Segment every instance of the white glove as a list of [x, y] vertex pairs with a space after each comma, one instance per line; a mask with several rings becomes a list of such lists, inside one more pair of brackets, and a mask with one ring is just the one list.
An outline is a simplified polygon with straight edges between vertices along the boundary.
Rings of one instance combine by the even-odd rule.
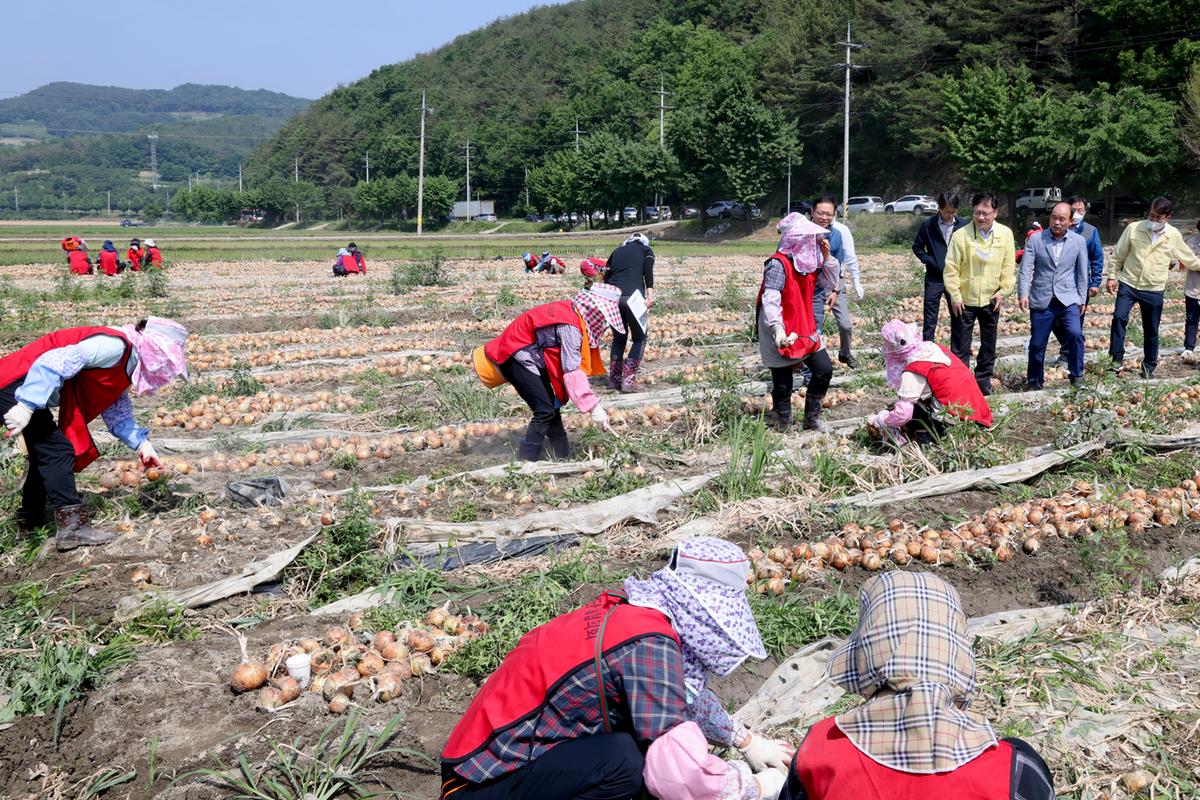
[[148, 438], [137, 449], [142, 468], [145, 469], [151, 467], [162, 467], [162, 463], [158, 457], [155, 449]]
[[34, 411], [22, 402], [18, 401], [4, 414], [4, 424], [9, 429], [8, 437], [12, 437], [21, 433], [28, 425]]
[[786, 774], [793, 749], [785, 743], [758, 736], [751, 733], [748, 737], [748, 741], [738, 748], [746, 761], [756, 773], [772, 770], [777, 770]]
[[871, 416], [869, 420], [869, 424], [877, 429], [882, 430], [887, 426], [885, 421], [888, 414], [887, 410], [882, 410]]
[[607, 432], [612, 432], [607, 411], [600, 405], [596, 405], [591, 412], [591, 418], [594, 424]]
[[787, 777], [785, 774], [775, 770], [769, 770], [755, 775], [755, 779], [757, 783], [762, 800], [777, 800], [787, 781]]
[[853, 278], [853, 286], [858, 300], [862, 300], [864, 296], [864, 292], [859, 275]]
[[772, 327], [773, 338], [777, 349], [782, 349], [791, 345], [797, 340], [798, 336], [796, 333], [787, 334], [781, 325], [776, 325]]

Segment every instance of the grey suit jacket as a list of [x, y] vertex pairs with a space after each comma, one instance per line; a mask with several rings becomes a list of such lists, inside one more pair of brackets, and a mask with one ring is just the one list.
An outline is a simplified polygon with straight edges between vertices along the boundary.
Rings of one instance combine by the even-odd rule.
[[1088, 275], [1089, 263], [1086, 241], [1081, 235], [1067, 230], [1057, 265], [1052, 257], [1051, 244], [1054, 235], [1047, 229], [1036, 234], [1027, 241], [1018, 276], [1018, 299], [1028, 299], [1032, 309], [1042, 310], [1049, 306], [1052, 299], [1056, 298], [1064, 305], [1084, 305], [1087, 301]]

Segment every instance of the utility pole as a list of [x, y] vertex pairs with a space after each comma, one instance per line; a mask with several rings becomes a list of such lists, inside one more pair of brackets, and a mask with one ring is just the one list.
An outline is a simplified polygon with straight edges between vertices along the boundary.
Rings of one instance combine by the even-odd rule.
[[850, 105], [851, 71], [863, 67], [852, 63], [852, 52], [862, 49], [864, 45], [853, 42], [851, 31], [852, 20], [848, 20], [846, 42], [837, 43], [846, 47], [845, 63], [837, 66], [845, 68], [844, 108], [843, 165], [843, 186], [842, 213], [843, 223], [847, 218], [847, 210], [849, 191], [849, 152], [850, 130]]
[[425, 117], [429, 110], [426, 104], [426, 93], [423, 89], [421, 106], [420, 139], [418, 181], [417, 214], [417, 235], [423, 235], [423, 195], [424, 173], [425, 129]]
[[370, 183], [370, 170], [369, 153], [369, 149], [366, 153], [365, 160], [366, 183]]
[[[658, 110], [659, 112], [659, 141], [660, 149], [665, 150], [665, 111], [673, 107], [666, 106], [665, 102], [665, 98], [669, 93], [665, 92], [665, 80], [660, 74], [660, 90], [655, 93], [659, 98]], [[655, 202], [656, 210], [661, 204], [660, 190], [656, 190]]]
[[20, 210], [19, 201], [19, 192], [17, 187], [14, 187], [14, 197], [15, 209], [18, 214]]
[[789, 152], [788, 158], [786, 192], [786, 203], [784, 217], [791, 212], [791, 196], [792, 174], [792, 156]]
[[193, 174], [189, 173], [188, 180], [188, 190], [189, 192], [193, 189], [192, 175]]
[[528, 179], [529, 181], [529, 172], [528, 167], [526, 164], [524, 168], [525, 180], [524, 190], [525, 196], [525, 204], [528, 214], [528, 210], [530, 205]]
[[298, 177], [298, 155], [294, 160], [294, 183], [298, 183], [299, 178]]
[[157, 131], [154, 131], [146, 136], [150, 142], [150, 160], [152, 187], [152, 191], [157, 191], [158, 185], [158, 177], [156, 148], [158, 137]]
[[107, 190], [107, 212], [110, 216], [112, 211], [111, 200], [111, 190]]
[[473, 216], [471, 212], [470, 171], [470, 164], [472, 152], [469, 138], [463, 147], [465, 152], [466, 160], [466, 181], [467, 221], [471, 220]]
[[580, 149], [580, 137], [581, 131], [579, 125], [579, 119], [576, 115], [575, 124], [575, 149], [578, 153]]
[[243, 192], [242, 173], [242, 165], [239, 161], [238, 168], [238, 191], [239, 193]]
[[67, 212], [67, 202], [65, 189], [62, 193], [63, 199], [63, 208], [64, 212]]

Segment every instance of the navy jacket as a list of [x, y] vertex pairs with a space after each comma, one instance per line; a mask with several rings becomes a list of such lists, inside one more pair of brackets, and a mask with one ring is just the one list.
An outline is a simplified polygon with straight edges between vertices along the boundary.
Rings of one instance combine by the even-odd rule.
[[[917, 233], [912, 246], [912, 251], [926, 267], [926, 280], [942, 283], [948, 243], [943, 237], [939, 226], [940, 214], [935, 214], [923, 222]], [[966, 219], [956, 216], [954, 222], [954, 230], [957, 231], [968, 223]]]
[[1098, 231], [1095, 227], [1085, 221], [1081, 221], [1078, 225], [1071, 226], [1070, 230], [1080, 235], [1085, 239], [1089, 261], [1089, 288], [1097, 288], [1101, 286], [1104, 267], [1104, 255], [1103, 248]]

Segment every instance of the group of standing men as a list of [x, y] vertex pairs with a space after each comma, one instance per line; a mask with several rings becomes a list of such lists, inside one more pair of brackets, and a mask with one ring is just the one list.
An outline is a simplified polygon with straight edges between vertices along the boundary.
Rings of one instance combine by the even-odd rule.
[[[951, 352], [969, 366], [973, 334], [978, 324], [980, 341], [974, 372], [981, 393], [990, 395], [1000, 317], [1007, 297], [1016, 287], [1019, 306], [1030, 313], [1031, 325], [1026, 384], [1032, 391], [1043, 387], [1045, 352], [1052, 332], [1062, 345], [1061, 362], [1065, 362], [1072, 387], [1083, 385], [1085, 347], [1083, 324], [1090, 301], [1100, 293], [1106, 265], [1098, 231], [1084, 219], [1090, 205], [1083, 196], [1073, 196], [1050, 207], [1049, 226], [1029, 234], [1018, 266], [1013, 230], [995, 221], [998, 208], [995, 196], [984, 191], [971, 197], [971, 220], [958, 216], [959, 195], [944, 192], [938, 199], [939, 212], [922, 225], [911, 248], [926, 267], [922, 335], [928, 342], [934, 339], [943, 296], [951, 317]], [[1173, 208], [1170, 200], [1161, 196], [1152, 202], [1148, 219], [1129, 224], [1121, 234], [1108, 265], [1107, 293], [1117, 297], [1110, 329], [1110, 351], [1113, 372], [1124, 372], [1126, 326], [1134, 304], [1139, 305], [1144, 331], [1144, 353], [1139, 375], [1151, 379], [1158, 364], [1159, 330], [1165, 288], [1171, 266], [1200, 272], [1200, 258], [1169, 223]], [[1200, 324], [1200, 294], [1197, 290], [1195, 318]]]

